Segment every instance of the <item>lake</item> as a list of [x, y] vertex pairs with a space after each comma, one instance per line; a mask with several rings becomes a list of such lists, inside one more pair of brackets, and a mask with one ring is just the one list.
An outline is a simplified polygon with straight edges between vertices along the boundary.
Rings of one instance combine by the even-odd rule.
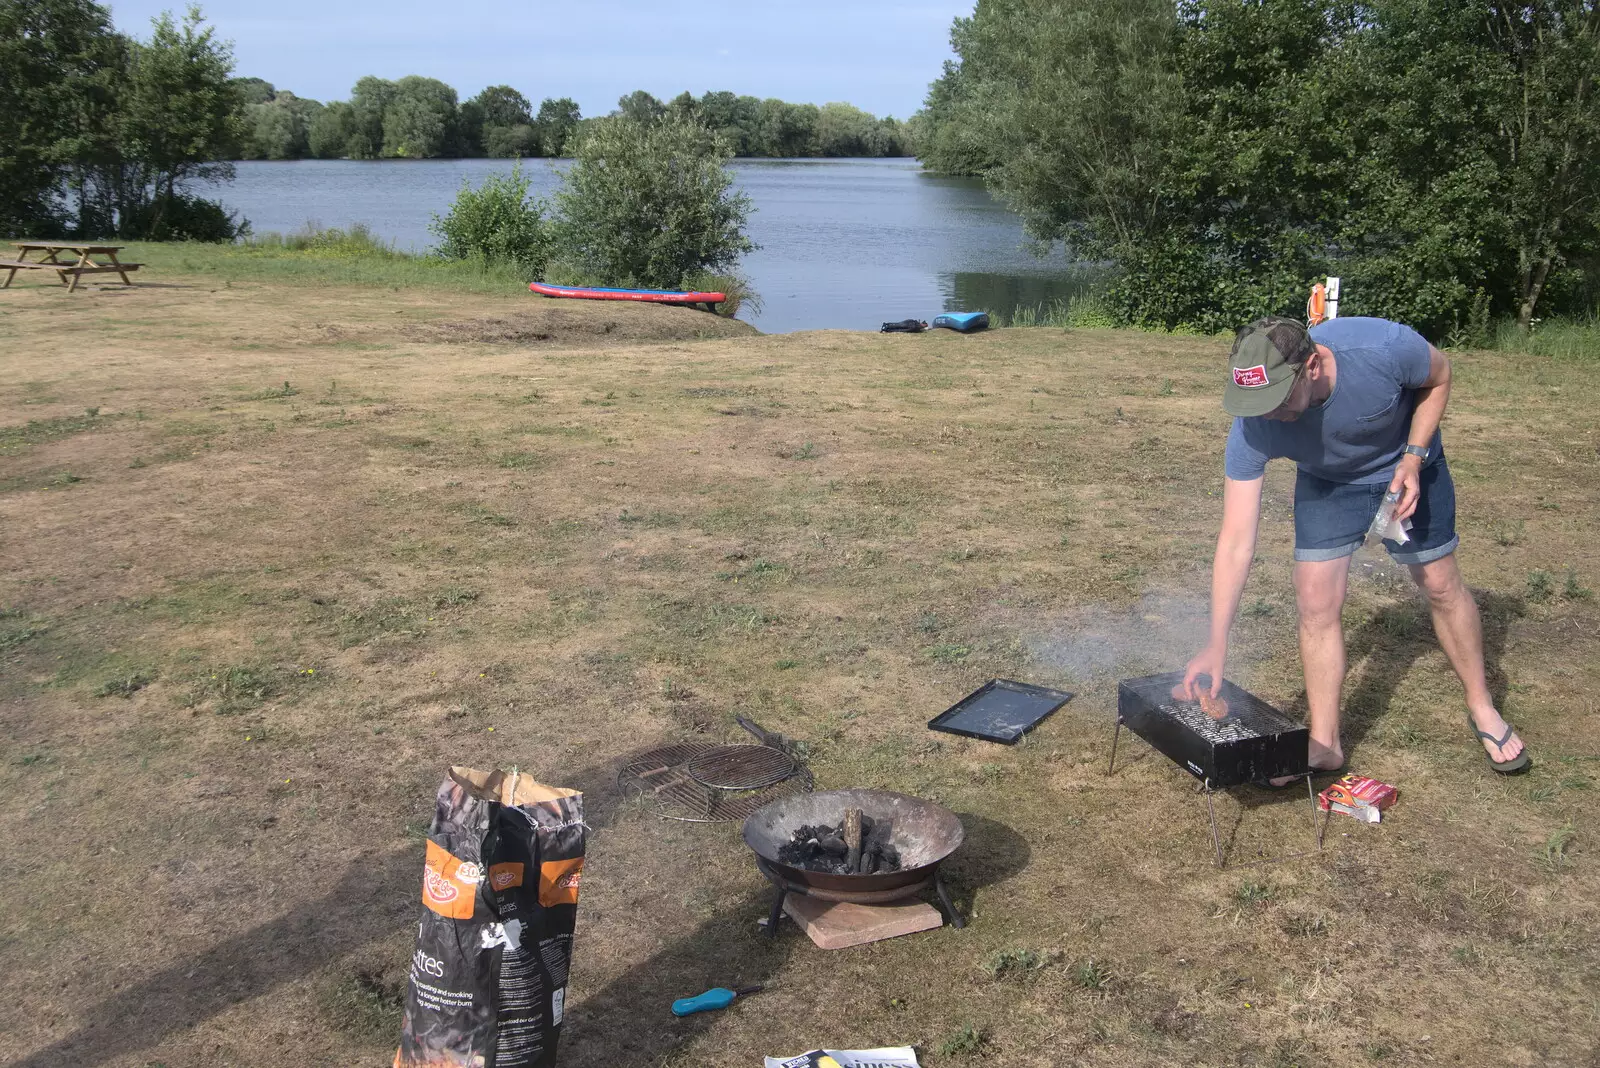
[[[1060, 250], [1041, 260], [1025, 250], [1020, 220], [992, 197], [977, 180], [926, 175], [914, 159], [799, 160], [738, 160], [731, 165], [738, 185], [754, 202], [748, 234], [761, 248], [743, 258], [741, 269], [762, 298], [762, 310], [739, 315], [767, 333], [820, 328], [875, 329], [885, 320], [932, 319], [938, 312], [983, 310], [1008, 316], [1015, 307], [1074, 295], [1084, 280]], [[433, 214], [446, 212], [463, 181], [479, 183], [488, 175], [510, 171], [511, 161], [474, 159], [415, 161], [253, 161], [237, 163], [237, 178], [214, 195], [249, 219], [256, 232], [301, 230], [308, 222], [341, 228], [360, 221], [404, 250], [423, 251], [433, 243], [427, 227]], [[558, 184], [557, 170], [546, 160], [524, 161], [535, 194], [548, 195]]]

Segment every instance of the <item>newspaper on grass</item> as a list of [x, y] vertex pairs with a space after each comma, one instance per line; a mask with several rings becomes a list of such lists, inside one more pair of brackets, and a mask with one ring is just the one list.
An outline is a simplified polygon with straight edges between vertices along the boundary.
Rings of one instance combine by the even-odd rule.
[[814, 1050], [788, 1058], [778, 1058], [768, 1057], [764, 1059], [764, 1068], [832, 1068], [828, 1058], [840, 1068], [919, 1068], [914, 1048], [908, 1047], [888, 1047], [868, 1050]]

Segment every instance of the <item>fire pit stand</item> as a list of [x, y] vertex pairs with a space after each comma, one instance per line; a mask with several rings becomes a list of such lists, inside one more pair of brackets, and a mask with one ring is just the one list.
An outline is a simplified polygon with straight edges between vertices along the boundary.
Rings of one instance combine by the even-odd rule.
[[956, 929], [964, 929], [965, 921], [954, 905], [938, 869], [914, 883], [881, 890], [834, 890], [808, 885], [787, 877], [764, 858], [757, 856], [757, 868], [778, 891], [767, 922], [766, 932], [770, 938], [776, 936], [786, 897], [790, 894], [814, 897], [824, 901], [852, 903], [871, 906], [902, 902], [932, 887], [948, 922]]
[[[1204, 793], [1217, 867], [1226, 866], [1211, 795], [1217, 790], [1274, 778], [1305, 779], [1311, 808], [1313, 836], [1317, 835], [1318, 811], [1308, 757], [1309, 732], [1255, 696], [1225, 681], [1222, 686], [1223, 716], [1212, 716], [1197, 702], [1173, 698], [1171, 689], [1182, 682], [1183, 672], [1173, 672], [1122, 681], [1118, 689], [1118, 708], [1107, 776], [1114, 773], [1118, 739], [1124, 725], [1197, 779], [1196, 791]], [[1281, 855], [1258, 863], [1268, 863], [1305, 855], [1311, 851]]]

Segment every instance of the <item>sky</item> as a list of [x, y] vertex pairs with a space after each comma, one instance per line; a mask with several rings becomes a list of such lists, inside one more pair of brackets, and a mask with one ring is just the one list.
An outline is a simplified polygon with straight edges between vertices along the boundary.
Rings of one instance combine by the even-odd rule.
[[[347, 99], [357, 78], [370, 74], [391, 80], [411, 73], [441, 79], [466, 100], [488, 85], [509, 84], [536, 104], [545, 97], [571, 96], [586, 116], [608, 113], [621, 95], [641, 88], [667, 100], [686, 89], [697, 96], [711, 89], [816, 104], [842, 100], [878, 115], [904, 119], [917, 109], [950, 53], [947, 32], [954, 17], [971, 14], [973, 0], [886, 3], [870, 0], [761, 0], [705, 5], [617, 0], [598, 2], [495, 4], [406, 0], [211, 0], [201, 6], [209, 23], [234, 44], [236, 72], [321, 101]], [[130, 0], [109, 3], [118, 30], [145, 38], [152, 17], [169, 8], [180, 15], [184, 6], [174, 0]]]

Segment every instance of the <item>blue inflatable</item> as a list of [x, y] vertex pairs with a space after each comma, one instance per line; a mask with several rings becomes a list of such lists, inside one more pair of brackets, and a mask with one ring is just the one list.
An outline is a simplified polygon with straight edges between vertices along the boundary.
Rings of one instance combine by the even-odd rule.
[[952, 312], [939, 315], [933, 321], [932, 325], [937, 328], [945, 328], [964, 333], [979, 331], [988, 328], [989, 320], [986, 312]]

